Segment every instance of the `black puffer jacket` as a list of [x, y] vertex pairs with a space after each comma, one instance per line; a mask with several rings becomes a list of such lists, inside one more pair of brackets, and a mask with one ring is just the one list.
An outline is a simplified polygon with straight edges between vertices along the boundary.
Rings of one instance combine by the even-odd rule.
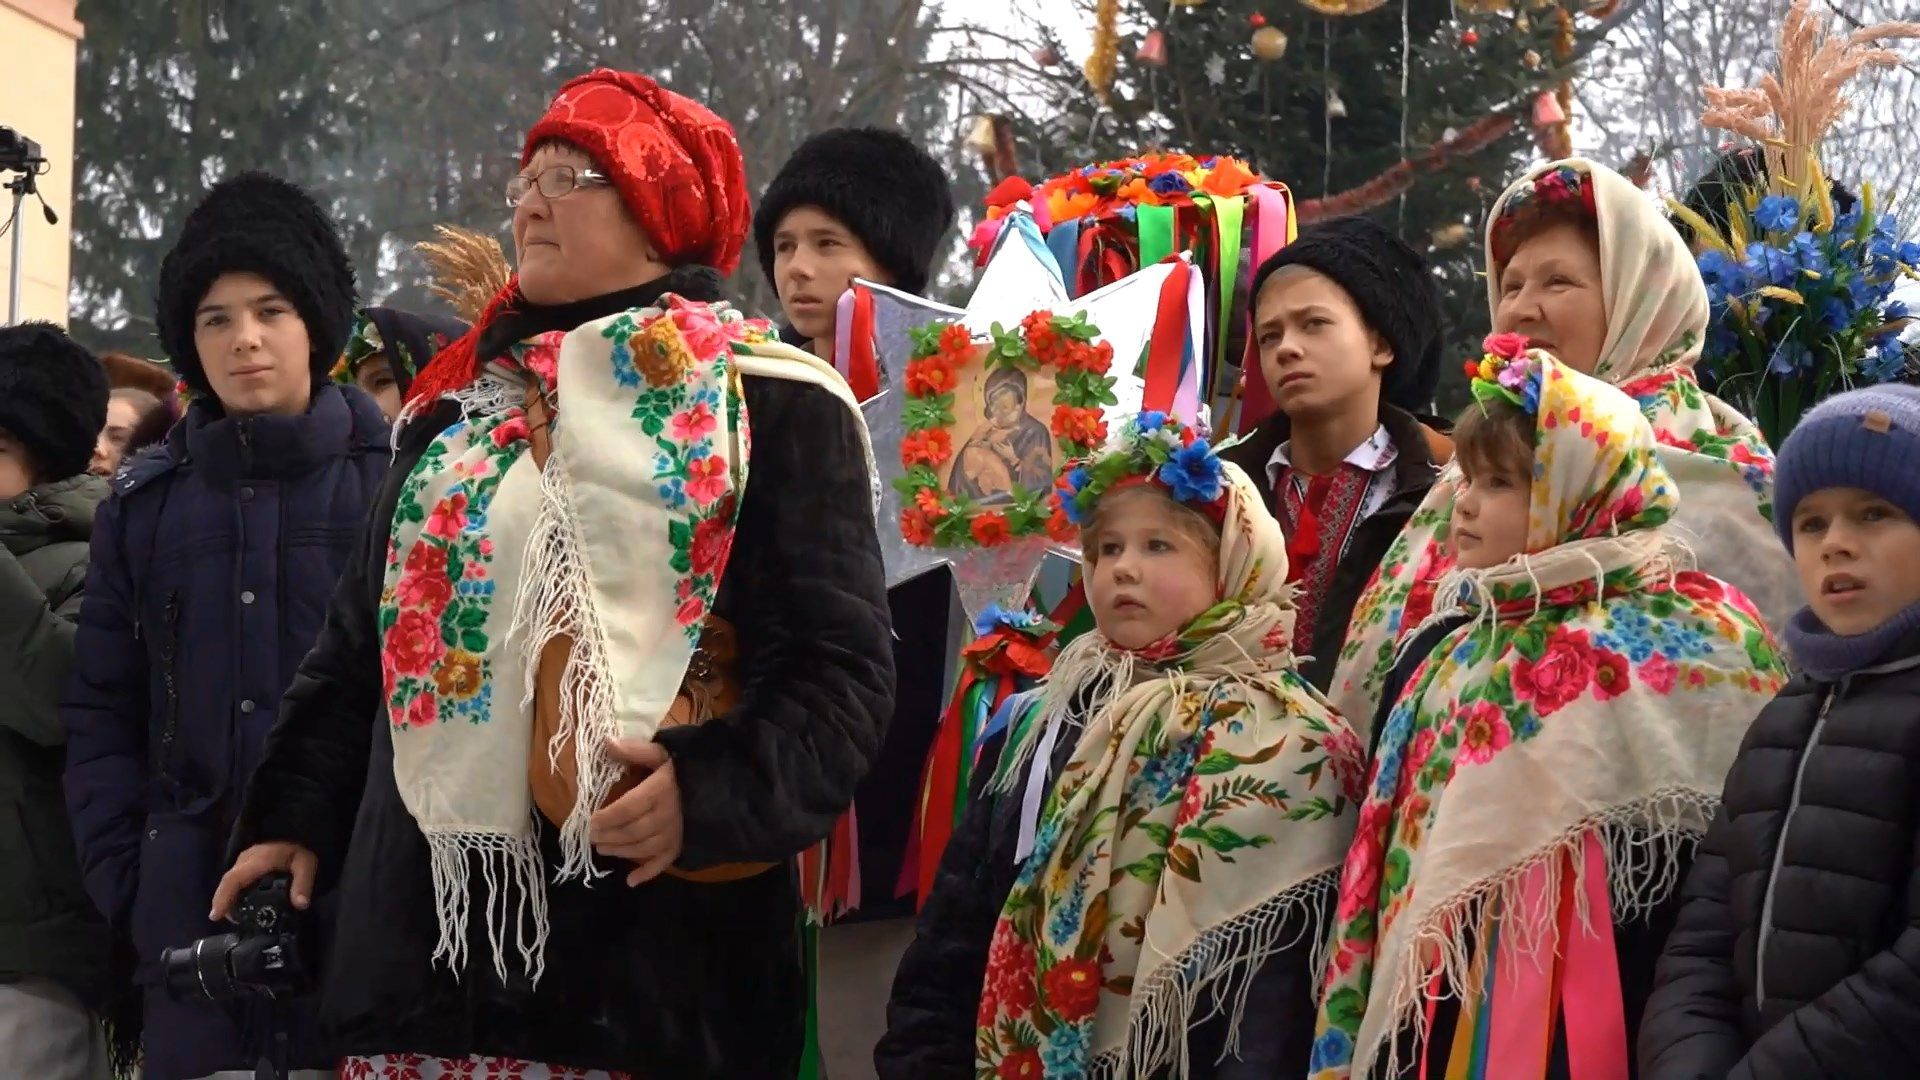
[[1658, 967], [1657, 987], [1643, 1022], [1638, 1050], [1645, 1080], [1876, 1080], [1920, 1072], [1920, 747], [1920, 638], [1901, 651], [1908, 659], [1853, 674], [1835, 685], [1797, 678], [1764, 710], [1750, 731], [1726, 783], [1724, 801], [1687, 882], [1684, 907]]
[[[1020, 828], [1020, 804], [1034, 768], [1046, 767], [1050, 778], [1056, 778], [1072, 755], [1076, 739], [1063, 730], [1049, 761], [1030, 760], [1004, 795], [984, 791], [1004, 748], [1004, 735], [996, 735], [983, 746], [966, 815], [943, 854], [930, 897], [920, 916], [915, 937], [897, 970], [887, 1011], [887, 1030], [874, 1052], [878, 1080], [972, 1080], [975, 1076], [975, 1030], [993, 931], [1021, 867], [1015, 859]], [[1275, 954], [1255, 976], [1246, 997], [1237, 1055], [1223, 1063], [1229, 1026], [1223, 1016], [1215, 1016], [1188, 1030], [1189, 1080], [1263, 1080], [1304, 1075], [1310, 1058], [1318, 974], [1309, 969], [1309, 943], [1303, 942]], [[1283, 929], [1283, 940], [1296, 936]]]
[[[683, 869], [739, 862], [781, 862], [782, 868], [732, 883], [704, 884], [667, 876], [629, 890], [618, 877], [548, 884], [550, 935], [537, 988], [513, 970], [505, 983], [482, 961], [458, 978], [431, 960], [438, 934], [427, 843], [396, 788], [390, 728], [382, 701], [377, 609], [397, 491], [428, 443], [459, 414], [449, 402], [405, 429], [359, 554], [340, 582], [318, 644], [299, 669], [248, 792], [235, 847], [265, 840], [296, 841], [320, 855], [320, 891], [337, 890], [337, 945], [325, 954], [321, 1015], [341, 1054], [483, 1055], [664, 1078], [791, 1078], [801, 1056], [807, 1000], [800, 940], [800, 903], [790, 858], [829, 833], [877, 752], [893, 699], [884, 574], [857, 420], [832, 394], [810, 384], [748, 376], [741, 381], [753, 427], [752, 478], [741, 504], [734, 550], [714, 610], [738, 630], [743, 697], [735, 710], [702, 726], [667, 729], [657, 736], [675, 763], [684, 820]], [[581, 311], [581, 321], [652, 302], [664, 287], [688, 295], [686, 284], [669, 281]], [[470, 956], [488, 956], [483, 920], [473, 919]], [[543, 860], [558, 865], [556, 831], [541, 829]]]

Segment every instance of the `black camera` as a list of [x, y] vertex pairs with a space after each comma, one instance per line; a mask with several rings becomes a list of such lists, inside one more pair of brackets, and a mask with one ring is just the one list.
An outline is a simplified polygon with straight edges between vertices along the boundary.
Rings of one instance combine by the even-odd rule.
[[40, 145], [11, 128], [0, 126], [0, 171], [31, 171], [45, 160]]
[[182, 1001], [196, 999], [227, 1002], [245, 998], [284, 999], [306, 989], [306, 974], [301, 959], [296, 923], [296, 913], [291, 902], [291, 876], [283, 871], [266, 875], [242, 894], [236, 906], [237, 931], [202, 938], [183, 948], [164, 950], [160, 959], [162, 983], [171, 998]]

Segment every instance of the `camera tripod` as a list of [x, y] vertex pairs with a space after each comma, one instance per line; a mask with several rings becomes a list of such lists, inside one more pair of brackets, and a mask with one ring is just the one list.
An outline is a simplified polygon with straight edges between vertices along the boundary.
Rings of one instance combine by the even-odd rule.
[[20, 304], [24, 251], [21, 213], [24, 202], [30, 194], [39, 199], [48, 225], [58, 224], [58, 216], [47, 204], [37, 188], [37, 177], [48, 169], [49, 161], [42, 155], [40, 145], [9, 128], [0, 127], [0, 173], [11, 171], [20, 174], [3, 185], [13, 196], [11, 211], [3, 231], [11, 231], [11, 253], [8, 288], [8, 324], [18, 322]]

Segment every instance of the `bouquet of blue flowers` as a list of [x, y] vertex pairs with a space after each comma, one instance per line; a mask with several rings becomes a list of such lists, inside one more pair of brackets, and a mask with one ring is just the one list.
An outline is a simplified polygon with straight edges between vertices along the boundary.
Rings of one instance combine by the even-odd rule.
[[1897, 284], [1920, 265], [1920, 243], [1902, 240], [1898, 218], [1890, 213], [1875, 213], [1869, 189], [1860, 208], [1828, 218], [1790, 194], [1749, 195], [1750, 206], [1735, 205], [1729, 215], [1728, 237], [1697, 229], [1706, 244], [1697, 261], [1711, 301], [1711, 320], [1698, 371], [1706, 388], [1753, 417], [1772, 445], [1778, 446], [1808, 407], [1827, 396], [1852, 387], [1898, 379], [1907, 361], [1900, 335], [1908, 317], [1906, 305], [1891, 298]]
[[1920, 23], [1883, 23], [1842, 34], [1809, 12], [1808, 0], [1794, 0], [1781, 30], [1779, 70], [1748, 89], [1707, 88], [1703, 124], [1753, 139], [1765, 153], [1764, 185], [1739, 192], [1729, 202], [1724, 229], [1676, 201], [1672, 211], [1695, 232], [1698, 264], [1712, 304], [1709, 331], [1696, 371], [1707, 388], [1753, 418], [1772, 445], [1778, 447], [1808, 408], [1833, 393], [1901, 377], [1907, 361], [1900, 335], [1909, 312], [1891, 296], [1902, 277], [1920, 277], [1920, 244], [1903, 240], [1898, 218], [1875, 208], [1871, 187], [1864, 187], [1860, 206], [1839, 214], [1818, 155], [1820, 141], [1846, 108], [1844, 85], [1861, 70], [1900, 63], [1898, 53], [1874, 46], [1883, 41], [1920, 39]]

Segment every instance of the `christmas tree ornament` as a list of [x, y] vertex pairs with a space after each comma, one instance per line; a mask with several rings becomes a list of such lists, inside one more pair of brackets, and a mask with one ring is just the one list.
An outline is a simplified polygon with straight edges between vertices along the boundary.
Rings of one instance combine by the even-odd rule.
[[988, 115], [982, 115], [976, 120], [964, 142], [967, 149], [977, 154], [991, 153], [996, 145], [993, 118]]
[[1471, 231], [1468, 225], [1460, 223], [1453, 223], [1435, 229], [1431, 232], [1430, 237], [1433, 248], [1437, 250], [1446, 250], [1456, 248], [1466, 243], [1471, 237]]
[[1210, 84], [1217, 87], [1223, 85], [1226, 79], [1226, 59], [1219, 55], [1213, 55], [1207, 62], [1204, 69], [1206, 77]]
[[1101, 103], [1108, 103], [1113, 82], [1116, 74], [1120, 40], [1118, 30], [1119, 0], [1099, 0], [1096, 10], [1096, 20], [1090, 53], [1083, 66], [1083, 73]]
[[1255, 28], [1263, 27], [1267, 25], [1267, 20], [1263, 13], [1255, 12], [1249, 16], [1249, 24]]
[[1551, 91], [1543, 91], [1536, 98], [1533, 104], [1532, 115], [1533, 124], [1538, 128], [1545, 129], [1565, 123], [1568, 118], [1556, 94]]
[[1463, 47], [1472, 48], [1477, 46], [1480, 40], [1480, 36], [1477, 30], [1469, 28], [1461, 33], [1459, 37], [1459, 42]]
[[1280, 60], [1286, 53], [1289, 42], [1286, 34], [1277, 27], [1268, 25], [1257, 28], [1251, 37], [1250, 46], [1253, 55], [1262, 61], [1271, 62]]
[[1326, 111], [1327, 116], [1334, 119], [1342, 119], [1348, 116], [1347, 108], [1337, 89], [1329, 87], [1327, 95]]
[[1528, 49], [1523, 55], [1522, 60], [1523, 65], [1530, 70], [1539, 70], [1543, 61], [1540, 53], [1535, 50]]
[[1165, 33], [1160, 29], [1156, 28], [1149, 31], [1144, 37], [1135, 57], [1136, 61], [1142, 64], [1157, 67], [1165, 66], [1167, 59]]
[[1302, 5], [1319, 15], [1334, 16], [1349, 16], [1362, 14], [1373, 11], [1384, 5], [1385, 0], [1301, 0]]
[[1049, 68], [1057, 66], [1061, 63], [1061, 56], [1058, 50], [1049, 46], [1032, 51], [1032, 58], [1037, 65], [1044, 68]]
[[1531, 18], [1524, 14], [1520, 14], [1514, 21], [1514, 28], [1516, 32], [1523, 34], [1530, 33], [1532, 29]]

